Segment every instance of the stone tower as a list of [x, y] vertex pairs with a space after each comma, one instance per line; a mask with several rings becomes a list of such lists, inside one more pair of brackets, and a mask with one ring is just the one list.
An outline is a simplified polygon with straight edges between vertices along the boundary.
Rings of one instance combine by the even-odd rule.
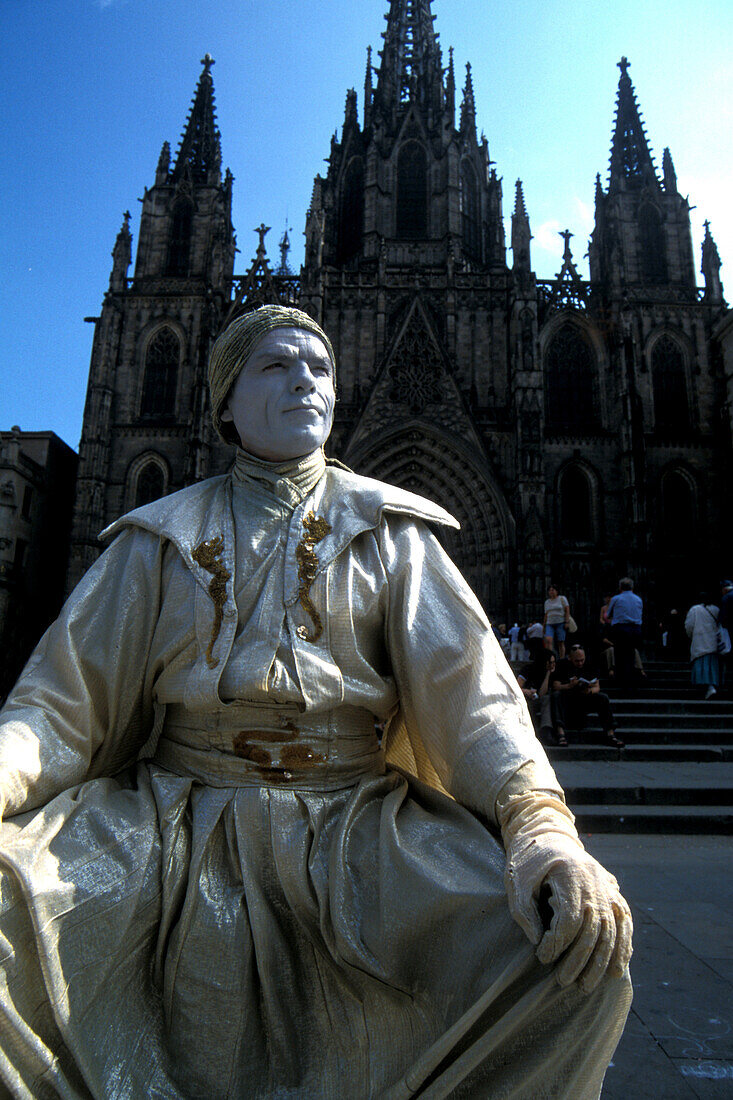
[[98, 532], [121, 513], [224, 468], [229, 459], [225, 448], [216, 443], [207, 415], [206, 364], [210, 347], [231, 299], [235, 239], [231, 221], [232, 176], [228, 170], [222, 179], [220, 135], [216, 123], [211, 57], [207, 54], [174, 162], [167, 141], [163, 146], [152, 187], [144, 192], [134, 276], [128, 280], [132, 243], [129, 212], [115, 242], [110, 283], [95, 330], [82, 435], [69, 582], [73, 585], [99, 553]]
[[428, 0], [392, 0], [377, 70], [368, 52], [362, 124], [358, 116], [356, 92], [348, 91], [341, 139], [333, 137], [327, 176], [316, 178], [306, 225], [306, 255], [301, 288], [303, 305], [319, 317], [334, 341], [339, 363], [340, 402], [333, 446], [342, 459], [360, 471], [430, 496], [458, 514], [463, 530], [447, 542], [467, 576], [490, 607], [505, 603], [516, 533], [511, 500], [518, 486], [500, 475], [501, 452], [514, 447], [513, 402], [508, 355], [512, 319], [505, 308], [514, 279], [506, 264], [501, 184], [492, 166], [485, 137], [478, 138], [470, 65], [457, 111], [453, 56], [445, 68]]

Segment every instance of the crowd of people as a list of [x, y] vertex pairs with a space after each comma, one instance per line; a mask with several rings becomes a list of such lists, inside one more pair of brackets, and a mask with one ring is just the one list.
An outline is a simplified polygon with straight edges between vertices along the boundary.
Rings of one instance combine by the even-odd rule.
[[[493, 628], [503, 650], [512, 664], [542, 740], [549, 745], [568, 746], [568, 731], [584, 729], [594, 715], [603, 730], [603, 742], [617, 749], [625, 746], [618, 734], [608, 695], [601, 688], [602, 679], [618, 687], [622, 695], [634, 695], [647, 676], [640, 653], [644, 606], [629, 576], [620, 579], [616, 595], [605, 594], [594, 630], [580, 631], [572, 615], [569, 601], [555, 584], [549, 584], [542, 617], [523, 625], [516, 621], [508, 630], [505, 623]], [[690, 658], [692, 684], [699, 687], [705, 700], [715, 699], [724, 681], [726, 664], [731, 664], [731, 631], [733, 627], [733, 581], [723, 580], [719, 604], [706, 592], [702, 592], [685, 616], [673, 607], [659, 624], [659, 640], [663, 651], [671, 660]]]

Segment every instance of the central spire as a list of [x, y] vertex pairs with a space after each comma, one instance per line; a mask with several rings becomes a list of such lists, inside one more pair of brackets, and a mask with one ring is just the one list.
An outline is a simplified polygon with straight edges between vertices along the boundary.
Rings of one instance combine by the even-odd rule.
[[394, 109], [405, 103], [417, 100], [424, 106], [440, 106], [434, 93], [442, 91], [442, 71], [440, 47], [433, 25], [435, 18], [431, 11], [431, 0], [391, 0], [389, 13], [385, 17], [388, 28], [383, 32], [384, 48], [380, 53], [381, 63], [379, 67], [376, 96], [382, 109]]
[[630, 62], [623, 56], [618, 64], [621, 74], [618, 87], [615, 125], [612, 140], [610, 167], [610, 188], [640, 185], [645, 182], [659, 184], [632, 82], [628, 74]]
[[173, 172], [174, 178], [183, 174], [186, 169], [190, 170], [194, 180], [201, 182], [210, 182], [209, 176], [219, 183], [221, 160], [221, 145], [219, 132], [216, 123], [214, 90], [211, 69], [215, 60], [207, 53], [201, 62], [203, 68], [182, 137]]

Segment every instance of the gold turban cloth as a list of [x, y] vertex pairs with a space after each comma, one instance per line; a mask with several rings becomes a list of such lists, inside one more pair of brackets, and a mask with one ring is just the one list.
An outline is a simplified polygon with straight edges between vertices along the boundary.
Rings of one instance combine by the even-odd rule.
[[217, 433], [226, 442], [236, 441], [235, 436], [229, 436], [227, 431], [228, 425], [222, 423], [221, 415], [230, 391], [245, 363], [263, 336], [271, 330], [281, 327], [294, 327], [306, 330], [318, 336], [324, 343], [334, 365], [334, 386], [335, 382], [335, 358], [331, 342], [317, 322], [304, 312], [295, 308], [276, 305], [266, 305], [234, 320], [218, 337], [210, 355], [208, 373], [212, 420]]

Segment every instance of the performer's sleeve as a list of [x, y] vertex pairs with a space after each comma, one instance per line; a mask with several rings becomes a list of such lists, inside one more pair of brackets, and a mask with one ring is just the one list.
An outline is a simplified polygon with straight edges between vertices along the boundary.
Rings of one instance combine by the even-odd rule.
[[59, 793], [88, 778], [113, 773], [134, 759], [151, 730], [153, 713], [152, 686], [148, 656], [160, 608], [162, 547], [157, 536], [137, 530], [126, 530], [87, 572], [39, 643], [0, 714], [0, 817], [39, 807]]
[[401, 712], [397, 720], [403, 723], [417, 762], [424, 753], [444, 788], [459, 801], [495, 820], [495, 802], [498, 792], [512, 775], [529, 763], [537, 786], [562, 793], [554, 773], [534, 732], [526, 703], [478, 600], [432, 534], [419, 522], [391, 517], [383, 522], [380, 532], [380, 551], [388, 578], [387, 645], [399, 693]]

